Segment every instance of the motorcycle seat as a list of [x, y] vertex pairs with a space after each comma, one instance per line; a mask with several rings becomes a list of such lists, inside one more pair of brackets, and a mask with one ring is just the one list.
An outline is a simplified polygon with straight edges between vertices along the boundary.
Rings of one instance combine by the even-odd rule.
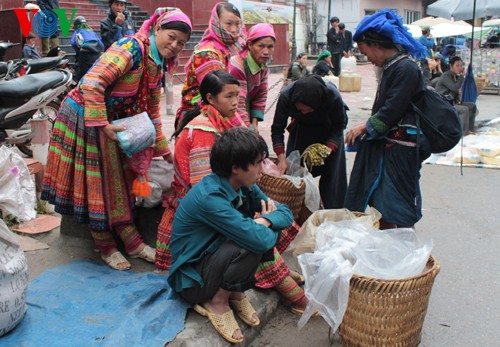
[[56, 57], [48, 57], [37, 59], [28, 59], [27, 62], [27, 66], [25, 67], [29, 68], [29, 74], [32, 74], [47, 70], [50, 70], [56, 68], [64, 57], [65, 56], [58, 56]]
[[4, 62], [0, 62], [0, 76], [2, 76], [6, 74], [8, 70], [8, 63]]
[[0, 97], [3, 99], [8, 97], [19, 98], [30, 97], [41, 93], [51, 88], [59, 86], [67, 82], [68, 75], [62, 71], [52, 71], [30, 75], [26, 75], [7, 81], [0, 81]]

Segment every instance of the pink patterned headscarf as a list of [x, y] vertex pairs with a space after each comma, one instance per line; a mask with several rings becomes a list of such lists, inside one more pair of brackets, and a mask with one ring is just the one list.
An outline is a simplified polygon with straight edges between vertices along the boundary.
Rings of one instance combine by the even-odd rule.
[[[173, 22], [183, 22], [188, 25], [192, 31], [192, 25], [190, 20], [188, 16], [179, 9], [172, 7], [164, 7], [162, 8], [157, 8], [154, 13], [149, 19], [144, 22], [139, 31], [138, 34], [142, 36], [146, 39], [148, 39], [152, 31], [158, 27], [160, 27], [165, 24]], [[168, 59], [167, 62], [167, 68], [169, 73], [173, 74], [178, 63], [177, 55], [173, 57]]]
[[248, 35], [246, 43], [252, 42], [258, 39], [266, 37], [270, 37], [276, 40], [276, 36], [272, 25], [267, 23], [260, 23], [251, 27], [248, 32]]
[[239, 34], [235, 36], [225, 30], [220, 22], [220, 19], [217, 13], [217, 6], [222, 3], [220, 2], [213, 7], [211, 14], [209, 25], [204, 34], [201, 41], [195, 50], [197, 50], [202, 47], [209, 44], [213, 45], [216, 49], [220, 50], [224, 55], [230, 54], [231, 56], [237, 54], [244, 46], [246, 39], [246, 31], [244, 23]]

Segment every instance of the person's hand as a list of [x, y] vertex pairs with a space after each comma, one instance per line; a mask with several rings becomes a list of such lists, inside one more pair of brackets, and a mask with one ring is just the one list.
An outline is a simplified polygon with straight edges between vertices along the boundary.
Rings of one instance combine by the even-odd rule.
[[121, 131], [125, 131], [126, 129], [125, 127], [113, 125], [114, 124], [108, 124], [102, 128], [102, 130], [108, 138], [109, 138], [114, 141], [117, 141], [117, 137], [116, 133]]
[[353, 145], [358, 137], [366, 133], [367, 132], [366, 127], [366, 123], [364, 122], [356, 125], [348, 131], [348, 132], [345, 138], [345, 143], [348, 145]]
[[274, 201], [270, 199], [268, 199], [266, 205], [266, 201], [262, 200], [261, 201], [261, 215], [263, 216], [267, 214], [277, 210], [277, 208]]
[[253, 131], [257, 134], [259, 134], [258, 125], [258, 119], [255, 118], [253, 119], [252, 120], [251, 126], [253, 126]]
[[125, 15], [123, 13], [119, 12], [116, 14], [115, 23], [121, 26], [124, 23], [125, 19]]
[[288, 164], [286, 159], [285, 154], [282, 154], [278, 155], [278, 168], [281, 176], [287, 172]]
[[171, 163], [173, 163], [174, 158], [173, 153], [169, 153], [169, 154], [163, 156], [163, 159], [168, 162]]

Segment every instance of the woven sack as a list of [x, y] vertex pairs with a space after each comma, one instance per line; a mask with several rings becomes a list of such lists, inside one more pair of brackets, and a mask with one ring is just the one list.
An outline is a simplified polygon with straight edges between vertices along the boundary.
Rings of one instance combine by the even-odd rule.
[[426, 271], [418, 276], [396, 280], [383, 280], [353, 275], [350, 281], [349, 298], [347, 307], [339, 330], [343, 346], [350, 347], [405, 346], [411, 347], [419, 345], [424, 321], [434, 280], [440, 270], [440, 265], [432, 255], [426, 265]]
[[303, 180], [301, 181], [300, 186], [297, 188], [290, 180], [265, 174], [264, 173], [257, 184], [262, 191], [270, 198], [280, 203], [287, 205], [293, 214], [295, 221], [298, 217], [305, 198], [305, 184]]

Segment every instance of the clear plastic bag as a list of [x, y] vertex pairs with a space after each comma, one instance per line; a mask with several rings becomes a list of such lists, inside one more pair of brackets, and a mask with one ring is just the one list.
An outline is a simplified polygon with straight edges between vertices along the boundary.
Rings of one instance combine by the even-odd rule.
[[287, 175], [281, 176], [291, 181], [296, 187], [300, 187], [302, 179], [306, 184], [305, 195], [305, 206], [312, 212], [319, 210], [320, 202], [319, 181], [319, 177], [314, 178], [310, 172], [305, 168], [300, 165], [301, 160], [299, 151], [296, 150], [291, 152], [287, 159], [288, 164]]
[[309, 303], [298, 324], [300, 330], [315, 312], [319, 311], [335, 332], [342, 321], [343, 316], [347, 307], [349, 291], [349, 283], [353, 273], [369, 277], [383, 279], [395, 279], [411, 277], [420, 274], [424, 269], [432, 248], [432, 241], [429, 237], [415, 233], [413, 229], [397, 229], [379, 230], [367, 223], [357, 220], [347, 220], [343, 221], [322, 223], [316, 230], [316, 248], [314, 253], [305, 253], [298, 256], [298, 260], [306, 281], [304, 288]]
[[28, 221], [36, 217], [35, 204], [36, 206], [36, 189], [35, 184], [32, 179], [28, 168], [22, 158], [16, 153], [5, 146], [0, 146], [0, 209], [17, 217], [22, 222]]

